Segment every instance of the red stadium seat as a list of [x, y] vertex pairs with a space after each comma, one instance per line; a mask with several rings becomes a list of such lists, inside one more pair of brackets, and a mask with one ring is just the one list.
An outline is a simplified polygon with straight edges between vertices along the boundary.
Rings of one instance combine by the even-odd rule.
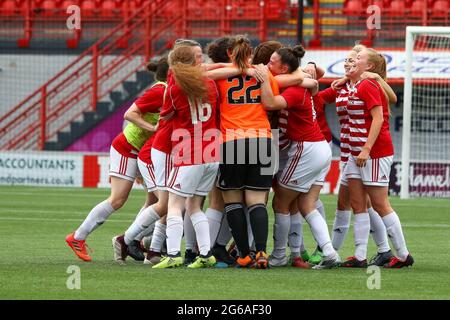
[[91, 16], [98, 12], [97, 6], [95, 1], [93, 0], [83, 0], [83, 1], [81, 4], [81, 11], [83, 15]]
[[108, 17], [115, 16], [117, 12], [116, 3], [114, 0], [103, 0], [101, 4], [101, 14], [104, 16]]
[[46, 0], [39, 3], [37, 3], [38, 8], [42, 9], [42, 15], [49, 16], [54, 15], [57, 11], [57, 7], [58, 3], [55, 1], [50, 0]]
[[378, 6], [381, 10], [385, 9], [388, 5], [386, 4], [384, 0], [374, 0], [373, 3], [370, 3], [369, 1], [369, 5], [374, 5]]
[[356, 0], [348, 0], [344, 5], [344, 12], [345, 14], [354, 15], [358, 15], [365, 11], [366, 9], [363, 2]]
[[449, 17], [450, 3], [448, 0], [437, 0], [434, 4], [432, 8], [432, 14], [433, 16], [442, 17]]
[[6, 0], [1, 3], [1, 11], [3, 15], [13, 15], [17, 13], [17, 10], [16, 1], [12, 0]]
[[414, 0], [411, 4], [410, 10], [413, 15], [422, 15], [424, 11], [425, 9], [426, 11], [426, 1], [424, 0]]
[[406, 13], [405, 1], [403, 0], [394, 0], [391, 2], [390, 9], [390, 14], [396, 16], [404, 16]]

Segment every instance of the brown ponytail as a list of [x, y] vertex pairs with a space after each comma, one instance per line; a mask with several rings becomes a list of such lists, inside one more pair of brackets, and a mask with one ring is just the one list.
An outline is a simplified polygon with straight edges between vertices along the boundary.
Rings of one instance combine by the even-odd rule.
[[367, 48], [366, 50], [368, 57], [368, 62], [372, 64], [373, 66], [369, 71], [375, 73], [376, 73], [385, 80], [386, 80], [387, 76], [387, 67], [386, 60], [383, 55], [379, 53], [375, 50], [371, 48]]
[[191, 46], [178, 46], [169, 53], [169, 65], [176, 82], [187, 96], [191, 99], [204, 99], [208, 97], [208, 90], [205, 82], [205, 78], [201, 66], [195, 64], [195, 56]]
[[250, 66], [249, 61], [252, 53], [252, 49], [250, 45], [250, 40], [246, 37], [242, 35], [237, 35], [235, 38], [235, 45], [232, 51], [232, 56], [231, 54], [232, 61], [237, 67], [240, 71], [244, 73], [246, 69]]

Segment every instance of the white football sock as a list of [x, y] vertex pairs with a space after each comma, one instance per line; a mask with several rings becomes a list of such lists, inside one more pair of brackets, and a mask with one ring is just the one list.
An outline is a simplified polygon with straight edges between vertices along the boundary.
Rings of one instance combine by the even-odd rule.
[[390, 237], [396, 251], [398, 258], [402, 260], [406, 259], [409, 253], [407, 249], [405, 239], [402, 231], [402, 227], [398, 216], [395, 211], [382, 218], [383, 222], [386, 227], [387, 232]]
[[301, 252], [305, 251], [303, 239], [303, 234], [302, 230], [303, 226], [303, 218], [299, 212], [295, 213], [297, 214], [290, 215], [290, 226], [288, 238], [288, 242], [292, 257], [299, 257]]
[[216, 242], [217, 244], [222, 246], [226, 246], [232, 238], [232, 236], [227, 219], [227, 217], [228, 216], [224, 215], [221, 226]]
[[140, 233], [149, 227], [161, 218], [159, 216], [153, 208], [153, 206], [149, 206], [141, 212], [127, 230], [124, 236], [124, 240], [127, 245], [131, 244], [135, 237]]
[[386, 228], [381, 217], [379, 215], [373, 208], [368, 208], [368, 212], [370, 217], [370, 232], [377, 247], [378, 253], [384, 253], [390, 250]]
[[273, 226], [273, 230], [274, 248], [272, 252], [272, 255], [277, 258], [283, 258], [286, 254], [286, 247], [288, 240], [291, 219], [289, 214], [285, 214], [275, 213], [275, 222]]
[[158, 220], [155, 224], [155, 228], [153, 234], [150, 247], [150, 250], [156, 252], [161, 252], [164, 242], [166, 239], [166, 225], [162, 223]]
[[[170, 255], [175, 255], [180, 253], [181, 247], [181, 241], [183, 234], [183, 218], [179, 216], [169, 216], [167, 219], [167, 226], [166, 230], [167, 238], [167, 253]], [[188, 219], [190, 217], [185, 217]]]
[[250, 250], [255, 251], [256, 251], [255, 245], [254, 238], [251, 226], [250, 217], [248, 211], [246, 207], [244, 207], [244, 211], [247, 221], [247, 226], [248, 238]]
[[208, 208], [205, 213], [209, 223], [210, 237], [211, 243], [211, 247], [213, 247], [218, 236], [221, 227], [222, 221], [224, 218], [223, 212], [210, 208]]
[[323, 203], [319, 198], [315, 203], [315, 207], [316, 209], [320, 214], [325, 221], [326, 221], [326, 217], [325, 210]]
[[337, 252], [342, 247], [350, 226], [351, 215], [351, 211], [346, 211], [336, 210], [335, 220], [334, 221], [333, 228], [332, 243], [333, 247]]
[[187, 250], [191, 250], [191, 251], [196, 253], [198, 252], [197, 247], [197, 241], [194, 227], [193, 226], [191, 219], [185, 214], [184, 215], [184, 229], [185, 249]]
[[355, 214], [354, 221], [354, 229], [355, 251], [355, 257], [360, 261], [367, 259], [367, 249], [368, 239], [370, 231], [370, 218], [368, 213], [359, 213]]
[[107, 200], [105, 200], [94, 207], [90, 212], [83, 222], [75, 232], [74, 237], [77, 240], [85, 240], [90, 233], [91, 233], [108, 219], [108, 218], [115, 210]]
[[322, 251], [325, 257], [333, 256], [336, 255], [336, 251], [332, 247], [327, 225], [325, 221], [317, 210], [313, 210], [311, 213], [307, 214], [305, 218], [309, 225], [315, 239]]
[[[141, 241], [145, 236], [149, 236], [153, 231], [154, 229], [154, 225], [151, 225], [150, 227], [144, 230], [136, 236], [134, 240]], [[143, 206], [138, 213], [135, 219], [141, 215], [143, 210], [147, 209], [145, 208], [147, 207]]]
[[[201, 211], [195, 213], [190, 216], [191, 221], [196, 234], [197, 242], [199, 250], [199, 254], [205, 256], [209, 253], [211, 246], [210, 233], [208, 220], [205, 214]], [[188, 218], [190, 217], [185, 217]]]

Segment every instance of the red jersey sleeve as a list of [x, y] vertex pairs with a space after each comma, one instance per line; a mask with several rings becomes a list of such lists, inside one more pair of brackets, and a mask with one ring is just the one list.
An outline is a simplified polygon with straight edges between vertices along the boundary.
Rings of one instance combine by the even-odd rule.
[[142, 113], [158, 113], [163, 103], [163, 98], [165, 86], [161, 85], [157, 85], [147, 90], [147, 91], [140, 97], [134, 102]]
[[303, 105], [305, 96], [305, 95], [301, 94], [304, 93], [306, 89], [305, 89], [293, 86], [295, 87], [289, 87], [281, 93], [281, 96], [286, 100], [287, 106], [288, 109], [293, 107], [297, 105]]
[[334, 103], [336, 99], [337, 95], [337, 93], [332, 87], [328, 87], [327, 89], [321, 91], [317, 94], [318, 98], [322, 100], [324, 104], [325, 103]]
[[367, 110], [371, 110], [373, 107], [378, 106], [382, 106], [382, 99], [380, 93], [380, 88], [378, 84], [379, 83], [374, 82], [371, 80], [365, 79], [361, 84], [358, 89], [358, 97], [362, 100], [363, 100], [366, 106]]
[[164, 105], [161, 110], [160, 115], [160, 117], [166, 120], [170, 119], [175, 111], [175, 107], [174, 105], [172, 92], [175, 86], [171, 85], [167, 88], [165, 95], [164, 104]]

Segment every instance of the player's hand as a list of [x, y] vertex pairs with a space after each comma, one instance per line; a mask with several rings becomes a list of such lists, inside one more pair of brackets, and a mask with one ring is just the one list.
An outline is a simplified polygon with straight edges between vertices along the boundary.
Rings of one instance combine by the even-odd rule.
[[347, 79], [346, 78], [342, 78], [340, 79], [334, 80], [331, 85], [332, 89], [336, 91], [340, 89], [344, 86], [347, 81]]
[[363, 147], [361, 152], [360, 153], [357, 157], [356, 159], [356, 163], [358, 167], [365, 167], [366, 165], [366, 163], [369, 157], [370, 152], [370, 148], [366, 147]]
[[146, 127], [146, 130], [150, 132], [156, 132], [158, 124], [154, 126], [149, 123], [148, 124]]
[[258, 64], [260, 65], [255, 65], [253, 70], [255, 70], [256, 74], [256, 76], [254, 76], [258, 81], [262, 83], [269, 80], [269, 72], [268, 67], [262, 64]]
[[315, 65], [311, 64], [307, 64], [303, 69], [304, 73], [305, 73], [310, 75], [312, 79], [317, 79], [317, 74]]

